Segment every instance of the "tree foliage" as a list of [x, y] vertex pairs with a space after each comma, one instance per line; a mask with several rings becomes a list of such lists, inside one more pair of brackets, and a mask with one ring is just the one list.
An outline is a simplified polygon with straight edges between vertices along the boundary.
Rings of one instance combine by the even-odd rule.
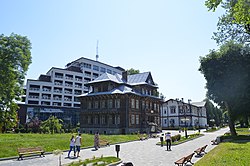
[[63, 120], [59, 119], [58, 118], [54, 116], [50, 116], [47, 120], [42, 122], [41, 127], [42, 131], [46, 133], [46, 132], [54, 134], [55, 133], [59, 133], [61, 131], [62, 127]]
[[225, 120], [224, 116], [223, 115], [223, 111], [220, 109], [214, 106], [214, 104], [208, 99], [204, 100], [206, 101], [205, 108], [206, 106], [207, 117], [208, 125], [211, 126], [215, 126], [213, 125], [219, 126], [223, 124]]
[[206, 2], [205, 3], [209, 10], [215, 11], [218, 7], [220, 4], [225, 10], [225, 14], [224, 14], [220, 17], [217, 25], [217, 29], [218, 31], [214, 33], [213, 39], [215, 39], [218, 44], [222, 44], [227, 41], [234, 40], [239, 42], [240, 43], [250, 44], [250, 1], [248, 0], [206, 0]]
[[140, 71], [132, 68], [130, 69], [127, 70], [127, 71], [129, 75], [138, 74], [140, 73]]
[[235, 42], [230, 42], [221, 46], [218, 51], [212, 50], [209, 54], [204, 57], [199, 58], [201, 64], [199, 69], [204, 76], [207, 82], [206, 84], [207, 92], [207, 97], [212, 100], [219, 105], [226, 108], [228, 112], [229, 120], [229, 126], [232, 134], [235, 135], [234, 121], [241, 115], [247, 113], [249, 116], [249, 109], [245, 109], [249, 107], [250, 93], [250, 77], [249, 73], [250, 69], [250, 50], [249, 46], [233, 43]]
[[12, 34], [9, 36], [4, 36], [3, 33], [0, 37], [0, 128], [2, 128], [2, 132], [5, 132], [7, 128], [11, 128], [15, 126], [17, 122], [16, 113], [17, 107], [16, 101], [19, 100], [22, 92], [23, 83], [25, 78], [26, 73], [31, 62], [31, 44], [29, 40], [25, 37], [16, 34]]

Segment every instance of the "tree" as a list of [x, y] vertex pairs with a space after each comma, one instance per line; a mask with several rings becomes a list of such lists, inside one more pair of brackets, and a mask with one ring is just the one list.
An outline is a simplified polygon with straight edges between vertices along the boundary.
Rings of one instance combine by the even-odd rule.
[[220, 126], [223, 122], [224, 120], [223, 118], [223, 114], [222, 110], [214, 106], [214, 105], [209, 99], [205, 99], [206, 103], [205, 106], [207, 113], [207, 119], [209, 126], [213, 126], [215, 124], [216, 126]]
[[216, 33], [214, 33], [213, 39], [215, 39], [218, 44], [222, 44], [227, 41], [232, 40], [239, 41], [237, 42], [243, 43], [250, 44], [250, 1], [248, 0], [206, 0], [205, 3], [209, 10], [215, 11], [218, 7], [220, 4], [225, 10], [225, 14], [222, 15], [219, 19], [217, 26], [218, 28]]
[[20, 100], [20, 97], [22, 93], [22, 88], [26, 73], [31, 62], [31, 44], [27, 37], [24, 37], [13, 33], [9, 36], [0, 35], [0, 127], [4, 133], [8, 128], [13, 128], [17, 123], [17, 115], [16, 111], [18, 108], [16, 101]]
[[128, 74], [128, 75], [139, 74], [140, 72], [140, 71], [132, 68], [127, 70]]
[[54, 116], [50, 116], [46, 121], [42, 122], [42, 123], [41, 127], [44, 132], [49, 132], [53, 134], [55, 133], [59, 133], [61, 131], [62, 127], [62, 123], [63, 121]]
[[207, 82], [206, 84], [207, 92], [207, 97], [212, 100], [219, 105], [226, 108], [228, 115], [229, 124], [230, 130], [232, 135], [236, 135], [234, 123], [237, 118], [244, 113], [247, 113], [249, 116], [249, 109], [241, 109], [244, 107], [248, 108], [249, 104], [250, 94], [250, 77], [249, 73], [250, 69], [250, 50], [249, 46], [233, 43], [235, 42], [230, 42], [221, 46], [218, 51], [212, 50], [209, 54], [204, 57], [200, 57], [200, 66], [199, 70], [204, 76]]

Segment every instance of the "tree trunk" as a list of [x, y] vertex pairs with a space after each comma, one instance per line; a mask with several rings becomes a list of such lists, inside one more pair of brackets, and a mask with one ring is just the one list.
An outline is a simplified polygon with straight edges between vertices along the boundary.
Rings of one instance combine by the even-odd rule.
[[233, 117], [231, 108], [230, 107], [226, 101], [225, 104], [225, 105], [227, 109], [229, 118], [228, 117], [229, 121], [229, 124], [230, 132], [232, 136], [236, 136], [237, 134], [235, 129], [235, 125], [234, 122], [235, 122]]

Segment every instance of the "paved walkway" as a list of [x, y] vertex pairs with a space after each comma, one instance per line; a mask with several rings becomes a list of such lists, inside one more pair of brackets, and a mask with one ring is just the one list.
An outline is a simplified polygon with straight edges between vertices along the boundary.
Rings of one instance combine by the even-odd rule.
[[[228, 128], [224, 128], [220, 130], [212, 133], [205, 133], [205, 136], [196, 139], [183, 144], [177, 145], [172, 147], [172, 151], [166, 151], [166, 146], [162, 147], [155, 144], [159, 142], [159, 138], [154, 138], [143, 141], [137, 141], [125, 143], [120, 144], [120, 150], [119, 157], [125, 162], [132, 162], [136, 166], [173, 166], [175, 161], [182, 157], [191, 153], [198, 148], [207, 144], [208, 146], [206, 151], [209, 151], [217, 145], [211, 145], [211, 140], [216, 138], [218, 136], [223, 134], [229, 130]], [[16, 165], [21, 166], [54, 166], [59, 165], [58, 159], [59, 157], [52, 154], [42, 158], [38, 157], [27, 157], [23, 159], [25, 160], [18, 161], [15, 159], [10, 160], [0, 161], [0, 166], [12, 166]], [[68, 152], [64, 152], [62, 156], [62, 164], [69, 163], [73, 161], [78, 161], [79, 159], [83, 160], [87, 158], [92, 158], [93, 156], [97, 157], [104, 156], [116, 156], [115, 145], [112, 145], [108, 147], [101, 148], [95, 152], [93, 148], [85, 149], [81, 150], [80, 157], [77, 159], [72, 159], [66, 158]], [[201, 159], [194, 156], [191, 162], [195, 162]], [[170, 131], [174, 134], [176, 133], [174, 131]]]

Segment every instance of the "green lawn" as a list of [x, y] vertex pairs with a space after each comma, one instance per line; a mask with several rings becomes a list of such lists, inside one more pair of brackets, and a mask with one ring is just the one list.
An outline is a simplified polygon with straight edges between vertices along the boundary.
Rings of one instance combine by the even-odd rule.
[[91, 163], [92, 164], [94, 165], [105, 166], [112, 163], [115, 163], [121, 160], [121, 159], [114, 157], [110, 156], [108, 157], [104, 157], [89, 159], [85, 159], [87, 160], [81, 161], [73, 162], [69, 164], [64, 165], [66, 166], [85, 166]]
[[[70, 139], [72, 134], [0, 134], [0, 158], [15, 156], [17, 156], [17, 148], [20, 147], [31, 147], [42, 146], [46, 153], [47, 152], [51, 152], [56, 149], [65, 150], [69, 149], [69, 145]], [[125, 142], [134, 140], [138, 140], [138, 136], [136, 135], [100, 135], [100, 139], [104, 139], [108, 141], [112, 144], [112, 143]], [[82, 137], [83, 143], [82, 147], [89, 147], [93, 146], [93, 144], [94, 136], [89, 134], [82, 134]]]
[[196, 166], [202, 166], [206, 165], [211, 166], [225, 166], [229, 165], [238, 166], [249, 166], [250, 164], [250, 136], [246, 136], [250, 134], [250, 133], [247, 128], [236, 128], [238, 135], [237, 137], [225, 136], [224, 135], [223, 139], [230, 139], [230, 141], [221, 143], [207, 154], [200, 160], [194, 165]]

